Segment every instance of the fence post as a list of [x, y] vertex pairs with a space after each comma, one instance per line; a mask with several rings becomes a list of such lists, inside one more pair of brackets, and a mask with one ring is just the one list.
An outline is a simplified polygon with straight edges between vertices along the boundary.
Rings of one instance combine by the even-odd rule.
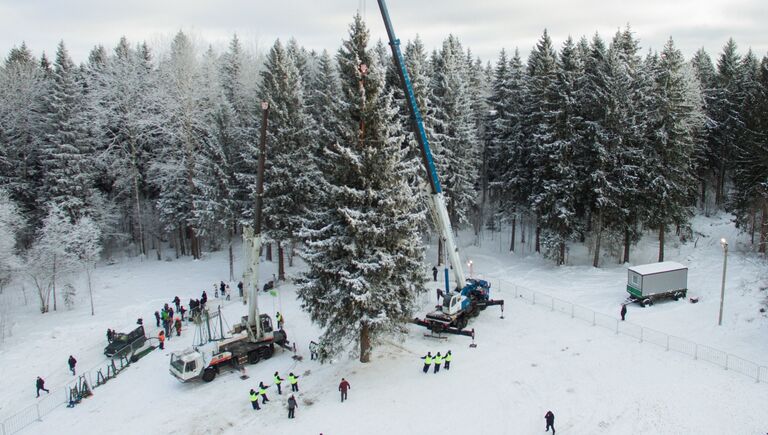
[[619, 333], [619, 322], [620, 321], [616, 320], [616, 325], [615, 332], [617, 336]]
[[593, 310], [593, 321], [592, 326], [595, 326], [596, 324], [596, 314]]
[[36, 405], [37, 416], [38, 421], [42, 421], [42, 420], [40, 412], [40, 407], [38, 402]]
[[5, 422], [1, 422], [3, 423], [0, 423], [0, 427], [2, 430], [2, 435], [6, 435], [5, 424]]
[[641, 327], [640, 330], [640, 341], [638, 342], [642, 343], [643, 341], [643, 334], [644, 328]]
[[554, 298], [552, 298], [551, 307], [551, 311], [554, 311]]
[[693, 343], [695, 344], [695, 346], [694, 359], [697, 360], [698, 358], [698, 344]]
[[536, 294], [534, 291], [532, 294], [532, 305], [535, 305], [536, 298]]
[[573, 320], [574, 317], [574, 306], [575, 305], [571, 304], [571, 316]]
[[670, 336], [668, 335], [666, 335], [666, 351], [669, 351], [670, 347], [669, 345], [670, 341]]
[[729, 354], [726, 354], [725, 369], [726, 370], [728, 370]]

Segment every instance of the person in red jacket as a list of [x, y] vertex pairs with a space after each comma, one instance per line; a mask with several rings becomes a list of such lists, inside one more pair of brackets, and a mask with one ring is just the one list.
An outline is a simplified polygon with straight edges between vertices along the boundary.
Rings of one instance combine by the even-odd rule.
[[341, 382], [339, 386], [339, 390], [341, 393], [341, 402], [343, 403], [344, 400], [347, 399], [347, 393], [348, 389], [351, 389], [350, 383], [343, 378], [342, 378]]
[[161, 330], [158, 335], [159, 343], [159, 347], [162, 351], [164, 349], [165, 335], [163, 330]]

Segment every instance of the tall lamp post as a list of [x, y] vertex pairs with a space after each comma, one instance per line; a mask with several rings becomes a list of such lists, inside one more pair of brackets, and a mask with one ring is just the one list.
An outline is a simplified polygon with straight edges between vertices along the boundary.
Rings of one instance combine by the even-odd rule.
[[724, 256], [723, 269], [722, 274], [721, 297], [720, 303], [719, 318], [718, 325], [721, 326], [722, 324], [723, 311], [724, 293], [726, 273], [727, 261], [728, 248], [728, 244], [725, 238], [721, 238], [721, 244], [723, 248]]

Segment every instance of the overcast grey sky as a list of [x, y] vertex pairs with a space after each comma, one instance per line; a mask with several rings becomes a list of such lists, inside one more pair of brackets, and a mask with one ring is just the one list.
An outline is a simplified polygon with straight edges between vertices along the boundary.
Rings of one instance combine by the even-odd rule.
[[[618, 28], [630, 23], [645, 52], [649, 49], [660, 50], [670, 35], [687, 57], [703, 46], [714, 60], [728, 38], [733, 36], [743, 54], [750, 46], [760, 59], [768, 50], [768, 0], [439, 0], [389, 0], [388, 5], [396, 32], [402, 40], [413, 39], [418, 33], [429, 48], [437, 47], [449, 33], [453, 33], [478, 56], [486, 60], [494, 60], [501, 48], [513, 49], [518, 46], [525, 57], [544, 29], [548, 29], [558, 47], [569, 34], [576, 37], [598, 33], [608, 40]], [[42, 51], [52, 55], [59, 40], [63, 39], [76, 62], [84, 61], [93, 45], [100, 44], [111, 49], [123, 34], [132, 42], [146, 41], [156, 48], [180, 29], [201, 40], [223, 47], [235, 31], [247, 45], [266, 48], [278, 37], [284, 40], [292, 36], [307, 48], [336, 50], [346, 34], [348, 23], [361, 5], [374, 39], [386, 37], [376, 1], [368, 0], [100, 0], [0, 0], [0, 56], [5, 57], [10, 49], [25, 41], [38, 57]]]

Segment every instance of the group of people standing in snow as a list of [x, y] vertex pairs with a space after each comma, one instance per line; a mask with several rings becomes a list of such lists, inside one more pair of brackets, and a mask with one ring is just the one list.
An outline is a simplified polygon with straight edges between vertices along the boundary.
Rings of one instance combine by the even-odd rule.
[[[259, 399], [262, 398], [261, 405], [265, 404], [270, 401], [267, 396], [267, 390], [270, 386], [260, 382], [258, 387], [250, 389], [249, 394], [249, 399], [254, 410], [260, 410]], [[289, 419], [295, 418], [295, 411], [298, 407], [298, 403], [294, 394], [291, 394], [287, 400], [288, 416]], [[351, 388], [350, 383], [343, 377], [338, 387], [341, 397], [341, 403], [348, 399], [348, 392]], [[298, 380], [299, 376], [294, 375], [292, 372], [288, 375], [287, 380], [291, 387], [291, 393], [299, 393]], [[282, 394], [281, 383], [286, 380], [280, 377], [279, 372], [275, 372], [273, 376], [273, 381], [276, 388], [277, 388], [278, 394]]]
[[428, 373], [430, 366], [434, 363], [434, 373], [439, 372], [441, 366], [444, 362], [444, 369], [449, 371], [452, 358], [452, 354], [450, 350], [443, 357], [439, 351], [434, 357], [433, 357], [430, 351], [426, 356], [420, 358], [424, 360], [423, 373]]

